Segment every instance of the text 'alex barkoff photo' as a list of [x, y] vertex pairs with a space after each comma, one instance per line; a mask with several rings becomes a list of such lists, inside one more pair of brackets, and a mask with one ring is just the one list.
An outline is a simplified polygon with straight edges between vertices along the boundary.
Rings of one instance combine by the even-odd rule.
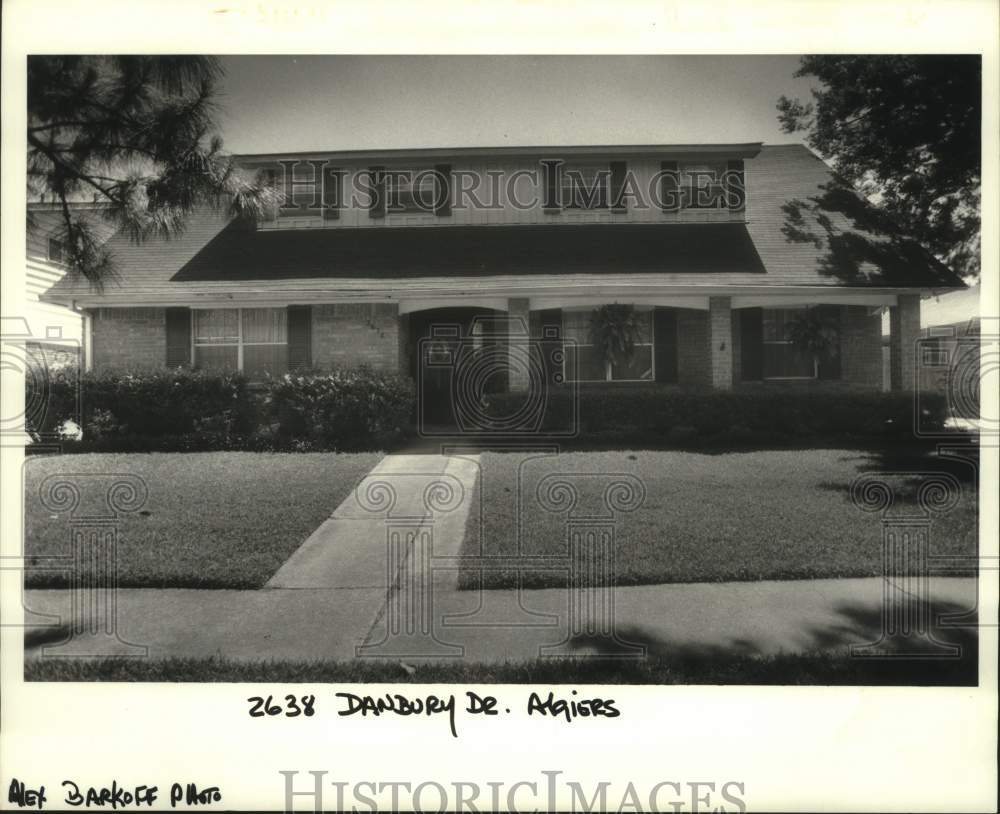
[[[539, 733], [641, 726], [631, 691], [715, 687], [980, 688], [983, 659], [982, 571], [998, 568], [980, 549], [981, 450], [995, 447], [998, 320], [981, 298], [983, 59], [979, 53], [568, 56], [27, 54], [24, 309], [3, 314], [3, 364], [23, 376], [24, 407], [3, 416], [3, 447], [24, 449], [19, 484], [3, 486], [23, 504], [23, 539], [4, 566], [24, 613], [17, 631], [24, 689], [117, 687], [234, 685], [246, 738], [268, 726], [401, 726], [451, 745], [514, 717]], [[51, 805], [226, 809], [237, 797], [223, 776], [165, 777], [98, 788], [69, 773], [42, 790], [22, 771], [9, 788], [16, 806]], [[296, 763], [271, 781], [290, 809], [464, 808], [460, 790], [397, 798], [324, 779]], [[563, 808], [563, 794], [620, 811], [625, 799], [552, 762], [529, 779], [536, 795], [473, 778], [481, 809]], [[720, 774], [627, 788], [643, 810], [743, 811], [754, 804], [752, 783]]]

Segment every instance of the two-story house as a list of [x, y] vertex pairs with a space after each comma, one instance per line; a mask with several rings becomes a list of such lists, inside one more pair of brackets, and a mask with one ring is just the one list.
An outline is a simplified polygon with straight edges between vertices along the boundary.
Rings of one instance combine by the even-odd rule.
[[[564, 343], [564, 352], [546, 359], [543, 371], [548, 381], [663, 383], [717, 389], [821, 381], [840, 387], [881, 388], [881, 312], [890, 310], [893, 389], [911, 390], [922, 297], [965, 286], [949, 269], [909, 242], [877, 231], [858, 197], [839, 193], [830, 168], [804, 147], [746, 143], [545, 148], [517, 147], [242, 155], [247, 171], [262, 172], [284, 195], [284, 202], [263, 223], [240, 223], [209, 213], [193, 218], [183, 236], [136, 245], [120, 234], [109, 242], [120, 276], [99, 292], [69, 275], [45, 297], [87, 312], [93, 368], [203, 367], [278, 374], [294, 369], [369, 366], [416, 376], [427, 352], [445, 361], [454, 342], [492, 343], [508, 361], [506, 384], [513, 390], [532, 386], [533, 365], [523, 363], [525, 348], [542, 337]], [[630, 304], [640, 327], [629, 359], [610, 364], [593, 342], [591, 315], [598, 305]], [[820, 362], [790, 337], [787, 328], [804, 310], [820, 308], [834, 351]], [[484, 324], [505, 325], [498, 340]]]

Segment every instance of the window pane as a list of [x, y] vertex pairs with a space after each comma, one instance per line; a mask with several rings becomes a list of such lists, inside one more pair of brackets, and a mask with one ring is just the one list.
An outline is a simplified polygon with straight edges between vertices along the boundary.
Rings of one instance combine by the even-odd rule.
[[790, 343], [765, 343], [763, 347], [763, 378], [802, 377], [812, 378], [815, 374], [814, 360], [808, 352]]
[[635, 346], [633, 357], [628, 363], [620, 362], [612, 363], [612, 380], [649, 380], [653, 379], [652, 358], [652, 347], [648, 345]]
[[283, 308], [255, 308], [257, 309], [243, 309], [243, 340], [245, 344], [256, 343], [287, 343], [287, 310]]
[[222, 345], [218, 346], [196, 346], [194, 350], [195, 355], [194, 362], [196, 367], [211, 370], [236, 370], [238, 363], [238, 348], [234, 345], [227, 346]]
[[239, 327], [238, 322], [238, 309], [217, 309], [201, 310], [195, 309], [194, 316], [195, 344], [229, 344], [238, 342]]
[[578, 381], [604, 381], [606, 378], [604, 361], [602, 356], [594, 346], [579, 346], [568, 342], [565, 347], [565, 372], [568, 379], [572, 379], [574, 371]]
[[653, 310], [645, 308], [640, 309], [636, 308], [635, 313], [636, 321], [638, 329], [637, 342], [643, 344], [652, 343], [653, 330], [652, 326], [653, 320]]
[[265, 373], [275, 376], [283, 375], [287, 370], [287, 345], [244, 345], [244, 372], [250, 376], [259, 376]]
[[581, 311], [563, 310], [563, 335], [568, 339], [572, 339], [578, 344], [590, 344], [590, 330], [592, 314], [591, 310]]

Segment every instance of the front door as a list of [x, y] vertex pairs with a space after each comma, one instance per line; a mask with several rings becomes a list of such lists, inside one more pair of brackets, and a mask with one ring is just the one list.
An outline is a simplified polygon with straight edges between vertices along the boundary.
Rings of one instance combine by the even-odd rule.
[[479, 308], [443, 308], [411, 313], [410, 319], [411, 343], [411, 374], [417, 384], [421, 424], [438, 426], [456, 426], [464, 401], [480, 399], [489, 390], [498, 387], [499, 376], [473, 370], [473, 365], [483, 365], [483, 349], [497, 340], [491, 334], [493, 310]]

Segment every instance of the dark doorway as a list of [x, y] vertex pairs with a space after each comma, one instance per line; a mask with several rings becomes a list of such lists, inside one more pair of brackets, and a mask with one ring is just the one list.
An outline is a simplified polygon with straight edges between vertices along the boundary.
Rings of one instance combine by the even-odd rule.
[[452, 307], [426, 310], [410, 313], [410, 342], [409, 353], [410, 373], [418, 387], [418, 424], [455, 427], [461, 424], [462, 413], [489, 393], [505, 390], [507, 385], [506, 346], [506, 313], [485, 308], [467, 307]]

